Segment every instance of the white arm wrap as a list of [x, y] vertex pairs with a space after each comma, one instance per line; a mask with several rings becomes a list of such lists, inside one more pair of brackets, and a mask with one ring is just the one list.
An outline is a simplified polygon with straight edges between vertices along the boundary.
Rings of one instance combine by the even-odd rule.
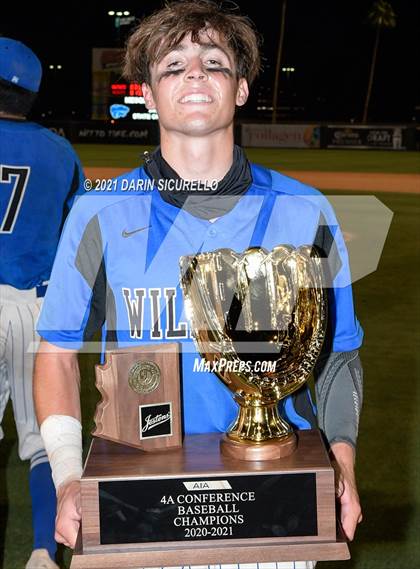
[[82, 426], [80, 422], [73, 417], [65, 415], [51, 415], [43, 421], [40, 431], [51, 466], [53, 480], [56, 490], [65, 482], [81, 478], [82, 472]]

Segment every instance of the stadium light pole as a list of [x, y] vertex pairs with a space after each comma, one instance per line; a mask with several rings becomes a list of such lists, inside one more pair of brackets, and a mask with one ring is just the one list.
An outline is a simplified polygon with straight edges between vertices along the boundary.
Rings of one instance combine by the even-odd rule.
[[286, 12], [287, 0], [283, 0], [282, 4], [281, 17], [281, 23], [279, 39], [277, 54], [277, 58], [275, 71], [273, 92], [272, 105], [272, 122], [274, 125], [277, 121], [277, 105], [279, 85], [280, 71], [281, 60], [283, 48], [284, 39], [285, 21]]
[[[110, 10], [107, 12], [108, 16], [113, 17], [114, 21], [114, 26], [117, 32], [117, 37], [118, 45], [120, 42], [120, 29], [121, 25], [128, 23], [124, 20], [127, 20], [130, 15], [130, 11], [126, 10]], [[132, 16], [130, 19], [134, 19]]]

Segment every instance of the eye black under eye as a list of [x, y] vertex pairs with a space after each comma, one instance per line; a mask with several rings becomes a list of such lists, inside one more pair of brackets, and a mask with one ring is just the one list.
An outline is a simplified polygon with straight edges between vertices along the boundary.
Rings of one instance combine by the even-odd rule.
[[167, 77], [181, 74], [184, 70], [185, 69], [180, 68], [178, 69], [170, 69], [165, 71], [160, 74], [159, 79], [159, 80]]
[[226, 76], [231, 77], [233, 77], [233, 72], [228, 68], [220, 66], [214, 67], [207, 67], [207, 72], [212, 73], [222, 73]]

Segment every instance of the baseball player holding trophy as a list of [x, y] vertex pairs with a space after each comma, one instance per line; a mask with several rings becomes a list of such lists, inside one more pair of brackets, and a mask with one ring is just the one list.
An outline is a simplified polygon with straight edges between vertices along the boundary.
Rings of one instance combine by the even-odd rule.
[[[66, 223], [38, 327], [43, 340], [36, 364], [35, 401], [42, 434], [51, 464], [58, 500], [56, 540], [74, 548], [81, 521], [80, 482], [82, 473], [81, 420], [77, 350], [101, 328], [104, 349], [178, 342], [182, 347], [182, 390], [183, 424], [185, 434], [224, 433], [234, 423], [226, 444], [241, 445], [249, 432], [246, 425], [252, 423], [257, 443], [261, 425], [272, 425], [274, 437], [286, 440], [292, 453], [295, 441], [286, 421], [296, 429], [321, 428], [337, 468], [342, 527], [348, 539], [352, 539], [362, 515], [354, 475], [355, 449], [362, 396], [362, 370], [358, 353], [364, 335], [354, 313], [348, 257], [332, 207], [317, 191], [279, 173], [248, 162], [243, 150], [233, 143], [234, 109], [247, 103], [249, 89], [260, 68], [257, 34], [248, 19], [235, 12], [225, 12], [210, 0], [172, 2], [143, 21], [128, 40], [124, 74], [130, 81], [141, 82], [146, 106], [159, 112], [160, 147], [146, 157], [144, 166], [117, 178], [117, 191], [110, 195], [92, 192], [77, 201]], [[278, 381], [265, 374], [259, 387], [250, 375], [222, 378], [225, 384], [235, 381], [236, 400], [243, 403], [239, 416], [232, 396], [207, 365], [212, 355], [202, 344], [224, 340], [223, 349], [235, 359], [227, 341], [248, 342], [256, 328], [252, 318], [255, 301], [263, 312], [260, 319], [265, 324], [259, 338], [274, 350], [270, 359], [277, 359], [280, 344], [289, 347], [280, 358], [289, 378], [282, 387], [284, 398], [278, 406]], [[292, 302], [286, 279], [279, 279], [269, 297], [263, 283], [275, 273], [260, 266], [287, 266], [291, 279], [302, 273], [292, 268], [303, 265], [313, 246], [324, 266], [327, 308], [322, 319], [310, 308], [293, 321], [285, 319], [281, 326], [290, 332], [279, 341], [270, 331], [280, 325], [271, 320], [276, 311], [266, 311], [258, 298], [282, 299], [283, 303]], [[304, 370], [306, 379], [315, 363], [317, 411], [308, 388], [297, 378]], [[256, 401], [260, 389], [266, 393], [263, 406], [272, 419], [259, 423]], [[240, 275], [238, 295], [224, 297], [223, 288], [233, 291], [232, 277]], [[210, 306], [205, 291], [211, 285], [221, 297]], [[259, 350], [250, 343], [243, 351], [255, 363]], [[197, 282], [186, 277], [191, 262], [200, 270]], [[245, 278], [259, 272], [265, 276], [250, 289]], [[304, 292], [297, 304], [303, 308], [317, 299]], [[281, 567], [312, 567], [312, 561], [285, 563]], [[203, 363], [189, 329], [189, 317], [197, 344], [208, 362]], [[319, 332], [312, 336], [312, 326], [306, 327], [304, 314], [312, 315], [310, 320]], [[196, 329], [211, 328], [210, 337], [198, 337]], [[223, 329], [220, 309], [229, 316]], [[239, 299], [241, 310], [227, 308]], [[185, 281], [180, 286], [180, 259]], [[237, 329], [246, 331], [232, 338], [231, 331]], [[248, 268], [242, 272], [236, 269], [241, 263]], [[205, 315], [198, 307], [207, 306]]]

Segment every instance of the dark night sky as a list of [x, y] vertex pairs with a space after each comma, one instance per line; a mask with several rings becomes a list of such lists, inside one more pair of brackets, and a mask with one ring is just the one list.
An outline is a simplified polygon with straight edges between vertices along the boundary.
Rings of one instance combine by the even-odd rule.
[[[286, 30], [282, 66], [294, 66], [296, 70], [289, 82], [284, 75], [281, 87], [280, 105], [290, 105], [302, 109], [289, 116], [298, 120], [341, 120], [360, 119], [367, 85], [370, 61], [374, 42], [374, 31], [366, 24], [366, 17], [372, 0], [287, 0]], [[46, 2], [23, 6], [15, 0], [2, 7], [0, 34], [21, 40], [35, 51], [44, 64], [44, 79], [36, 111], [53, 110], [55, 116], [63, 116], [73, 110], [76, 117], [90, 117], [90, 64], [92, 47], [108, 47], [118, 45], [111, 19], [107, 14], [108, 9], [128, 10], [137, 17], [141, 17], [164, 4], [158, 0], [142, 0], [90, 1], [58, 2], [54, 9]], [[419, 68], [418, 45], [419, 15], [416, 0], [390, 0], [397, 15], [397, 28], [382, 33], [372, 96], [370, 118], [375, 121], [412, 122], [420, 97], [415, 88]], [[271, 88], [280, 20], [280, 3], [275, 1], [250, 2], [237, 0], [242, 12], [252, 18], [264, 39], [263, 55], [268, 66], [255, 85], [249, 111], [254, 107], [258, 91]], [[60, 63], [63, 67], [62, 71], [50, 71], [47, 65]]]

